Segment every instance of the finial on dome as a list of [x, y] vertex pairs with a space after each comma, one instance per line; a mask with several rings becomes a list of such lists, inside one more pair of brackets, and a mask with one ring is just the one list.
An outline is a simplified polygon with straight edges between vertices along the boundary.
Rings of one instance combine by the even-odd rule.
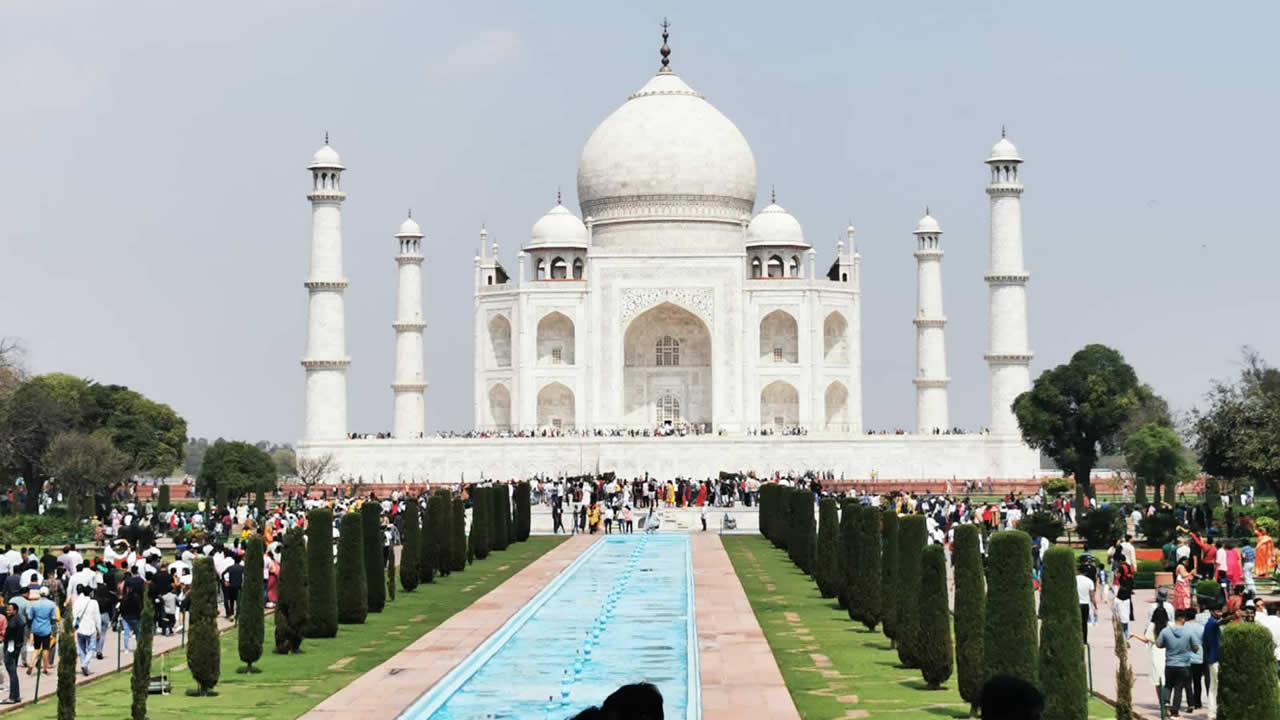
[[410, 207], [407, 212], [407, 217], [410, 219], [412, 219], [412, 210]]
[[329, 134], [326, 129], [324, 136], [324, 144], [327, 145], [329, 144]]
[[662, 32], [663, 44], [660, 51], [662, 57], [660, 72], [672, 72], [669, 66], [669, 57], [671, 53], [671, 49], [668, 44], [669, 35], [668, 31], [670, 24], [665, 16], [662, 24], [663, 34]]
[[776, 186], [771, 184], [771, 204], [776, 204]]
[[927, 204], [925, 210], [925, 214], [926, 216], [930, 215], [930, 212], [929, 207]]
[[1007, 137], [1006, 136], [1006, 128], [1004, 124], [1002, 124], [1001, 133], [1001, 135], [1002, 139]]
[[557, 186], [557, 204], [558, 206], [562, 204], [562, 201], [561, 190], [560, 186]]

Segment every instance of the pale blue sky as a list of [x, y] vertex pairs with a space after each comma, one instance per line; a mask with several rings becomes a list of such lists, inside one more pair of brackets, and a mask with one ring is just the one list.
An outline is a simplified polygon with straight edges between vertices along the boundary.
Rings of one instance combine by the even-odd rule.
[[927, 203], [944, 226], [944, 279], [953, 421], [970, 428], [986, 422], [986, 171], [982, 162], [1004, 123], [1024, 157], [1026, 252], [1035, 374], [1092, 341], [1113, 345], [1179, 410], [1197, 403], [1213, 378], [1234, 375], [1243, 343], [1280, 363], [1280, 339], [1272, 315], [1280, 305], [1280, 226], [1273, 218], [1280, 153], [1280, 67], [1273, 44], [1280, 11], [1277, 3], [774, 3], [466, 2], [80, 3], [0, 0], [0, 335], [22, 338], [34, 371], [62, 370], [131, 386], [183, 413], [194, 435], [294, 441], [301, 435], [309, 213], [307, 162], [327, 129], [347, 165], [345, 223], [351, 429], [371, 432], [390, 428], [395, 267], [393, 233], [410, 205], [426, 233], [428, 425], [458, 429], [471, 426], [471, 267], [481, 222], [501, 244], [506, 265], [561, 186], [575, 210], [576, 157], [592, 129], [657, 69], [661, 15], [672, 17], [672, 66], [742, 128], [756, 155], [762, 199], [775, 184], [780, 202], [797, 216], [825, 267], [850, 216], [856, 224], [864, 265], [864, 418], [869, 428], [913, 424], [913, 226]]

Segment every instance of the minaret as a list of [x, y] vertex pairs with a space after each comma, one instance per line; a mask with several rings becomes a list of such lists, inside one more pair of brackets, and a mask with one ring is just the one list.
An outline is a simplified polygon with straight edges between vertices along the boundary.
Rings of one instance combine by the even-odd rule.
[[948, 396], [949, 379], [947, 375], [944, 331], [946, 320], [943, 309], [941, 261], [944, 254], [939, 243], [942, 232], [939, 223], [926, 211], [914, 231], [917, 247], [914, 253], [917, 263], [917, 307], [913, 322], [916, 326], [917, 348], [917, 374], [913, 381], [917, 390], [917, 431], [922, 434], [940, 433], [949, 429]]
[[396, 358], [393, 384], [394, 402], [393, 436], [402, 439], [419, 438], [425, 430], [425, 418], [423, 336], [422, 265], [425, 259], [421, 248], [422, 231], [410, 215], [401, 225], [397, 234], [398, 251], [395, 258], [398, 268], [397, 316], [393, 326], [396, 332]]
[[305, 285], [309, 293], [309, 318], [306, 354], [302, 361], [306, 374], [306, 397], [304, 442], [343, 440], [347, 435], [347, 399], [346, 370], [350, 363], [345, 347], [344, 291], [348, 284], [343, 272], [343, 254], [341, 224], [341, 205], [346, 196], [341, 187], [341, 175], [344, 169], [338, 154], [329, 144], [326, 133], [325, 145], [315, 153], [308, 168], [313, 174], [313, 189], [307, 196], [312, 204], [312, 235], [309, 273]]
[[1005, 137], [1002, 129], [1002, 137], [994, 146], [986, 163], [990, 167], [991, 179], [986, 191], [990, 198], [990, 267], [985, 279], [989, 287], [989, 345], [985, 355], [989, 368], [991, 418], [990, 431], [994, 434], [1019, 434], [1019, 427], [1011, 406], [1017, 396], [1031, 388], [1029, 364], [1033, 356], [1029, 347], [1026, 288], [1029, 276], [1024, 267], [1021, 204], [1023, 187], [1018, 177], [1020, 158], [1014, 145]]

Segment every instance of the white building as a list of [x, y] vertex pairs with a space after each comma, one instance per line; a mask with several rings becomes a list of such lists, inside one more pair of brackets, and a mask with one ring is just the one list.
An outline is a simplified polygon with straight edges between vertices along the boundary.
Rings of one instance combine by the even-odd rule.
[[[755, 213], [758, 188], [752, 149], [736, 126], [670, 69], [665, 41], [661, 69], [594, 130], [582, 151], [577, 172], [581, 216], [559, 202], [535, 223], [511, 274], [482, 230], [475, 265], [474, 399], [476, 426], [497, 437], [478, 439], [425, 438], [420, 229], [407, 219], [396, 236], [400, 287], [395, 318], [394, 439], [347, 439], [340, 227], [340, 160], [327, 143], [312, 162], [314, 222], [307, 374], [307, 425], [302, 454], [334, 453], [346, 474], [397, 482], [606, 470], [703, 475], [725, 470], [832, 470], [852, 478], [1029, 478], [1036, 474], [1039, 456], [1020, 442], [1009, 403], [1030, 385], [1026, 303], [1016, 149], [1003, 137], [990, 154], [992, 219], [990, 332], [991, 434], [946, 435], [950, 425], [942, 308], [941, 227], [927, 213], [916, 228], [918, 268], [917, 353], [918, 435], [864, 435], [862, 419], [861, 264], [851, 225], [835, 256], [822, 265], [795, 218], [774, 200]], [[602, 431], [641, 428], [685, 437], [600, 437]], [[517, 438], [521, 432], [558, 437]]]

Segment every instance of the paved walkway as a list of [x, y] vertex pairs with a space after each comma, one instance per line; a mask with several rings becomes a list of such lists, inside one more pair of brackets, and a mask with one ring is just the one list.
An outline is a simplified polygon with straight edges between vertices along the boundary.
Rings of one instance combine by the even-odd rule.
[[[1092, 674], [1094, 691], [1108, 699], [1114, 700], [1116, 695], [1116, 673], [1118, 665], [1112, 627], [1113, 607], [1111, 595], [1104, 590], [1100, 601], [1099, 622], [1089, 627], [1089, 644], [1092, 651]], [[1128, 661], [1134, 672], [1133, 707], [1135, 714], [1150, 720], [1158, 720], [1160, 716], [1158, 696], [1151, 678], [1152, 667], [1148, 644], [1131, 638], [1128, 642]], [[1134, 595], [1134, 622], [1130, 624], [1130, 633], [1141, 635], [1145, 630], [1147, 617], [1155, 598], [1155, 590], [1137, 590]], [[1203, 710], [1197, 713], [1207, 716]]]
[[706, 720], [800, 719], [767, 641], [719, 537], [709, 533], [691, 536], [695, 588], [697, 629], [699, 644], [703, 715]]
[[312, 720], [362, 720], [397, 717], [424, 693], [469, 655], [601, 536], [573, 537], [542, 556], [500, 585], [420, 638], [382, 664], [361, 676], [302, 717]]

